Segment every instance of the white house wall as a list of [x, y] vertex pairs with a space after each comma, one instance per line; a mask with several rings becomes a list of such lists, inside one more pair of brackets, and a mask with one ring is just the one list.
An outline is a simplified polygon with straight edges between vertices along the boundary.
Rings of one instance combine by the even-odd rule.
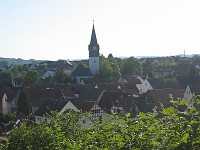
[[7, 100], [6, 102], [7, 98], [7, 97], [5, 93], [4, 94], [2, 100], [2, 112], [4, 116], [8, 114], [8, 109]]
[[77, 112], [80, 112], [80, 110], [79, 110], [69, 101], [63, 108], [60, 112], [61, 113], [65, 112], [66, 110], [70, 110], [71, 109]]
[[184, 99], [185, 99], [187, 104], [192, 104], [193, 106], [194, 103], [191, 99], [192, 94], [190, 89], [189, 85], [188, 85], [185, 91], [184, 95]]

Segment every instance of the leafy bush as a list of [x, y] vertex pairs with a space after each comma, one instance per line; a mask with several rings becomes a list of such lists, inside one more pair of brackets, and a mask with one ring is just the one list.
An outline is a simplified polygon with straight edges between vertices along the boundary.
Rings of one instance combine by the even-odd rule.
[[[124, 117], [120, 117], [115, 114], [110, 116], [110, 120], [102, 123], [97, 122], [92, 128], [82, 128], [78, 121], [83, 117], [83, 114], [72, 112], [61, 114], [55, 112], [48, 116], [49, 120], [41, 125], [35, 126], [29, 126], [24, 123], [12, 130], [9, 136], [9, 140], [7, 149], [38, 149], [61, 149], [84, 150], [111, 150], [109, 149], [117, 150], [142, 149], [149, 150], [166, 149], [185, 150], [200, 149], [200, 109], [199, 111], [200, 100], [195, 96], [196, 102], [195, 107], [187, 104], [185, 100], [176, 101], [172, 101], [174, 107], [164, 108], [160, 111], [154, 109], [152, 113], [146, 113], [140, 112], [136, 118], [131, 118], [129, 113]], [[178, 109], [183, 107], [187, 108], [187, 111], [183, 112]]]

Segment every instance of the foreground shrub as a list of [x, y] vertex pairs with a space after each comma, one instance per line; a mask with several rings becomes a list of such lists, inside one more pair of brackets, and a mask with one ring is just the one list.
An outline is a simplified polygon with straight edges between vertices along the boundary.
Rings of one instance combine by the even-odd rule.
[[[109, 121], [101, 123], [97, 122], [92, 128], [82, 128], [78, 121], [85, 115], [70, 111], [69, 113], [60, 114], [55, 112], [48, 116], [49, 120], [41, 125], [35, 126], [29, 126], [25, 123], [22, 123], [10, 132], [9, 140], [7, 149], [13, 150], [22, 149], [56, 149], [63, 150], [61, 149], [84, 150], [109, 150], [111, 149], [116, 150], [143, 149], [147, 150], [158, 149], [178, 149], [184, 150], [200, 149], [200, 119], [199, 100], [196, 96], [196, 103], [195, 107], [188, 105], [185, 100], [176, 101], [172, 101], [173, 106], [168, 108], [164, 108], [160, 111], [154, 110], [150, 113], [146, 113], [140, 112], [136, 118], [131, 118], [129, 113], [124, 117], [120, 117], [116, 114], [111, 115]], [[183, 112], [178, 109], [181, 107], [185, 107], [188, 111]]]

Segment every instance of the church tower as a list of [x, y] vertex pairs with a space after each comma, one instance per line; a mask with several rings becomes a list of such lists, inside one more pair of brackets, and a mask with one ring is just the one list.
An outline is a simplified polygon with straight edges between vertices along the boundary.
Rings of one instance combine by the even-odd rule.
[[99, 73], [99, 48], [100, 50], [99, 45], [97, 41], [95, 30], [94, 26], [94, 22], [93, 20], [93, 25], [91, 38], [90, 43], [88, 46], [89, 54], [89, 66], [90, 72], [94, 75], [96, 75], [96, 73]]

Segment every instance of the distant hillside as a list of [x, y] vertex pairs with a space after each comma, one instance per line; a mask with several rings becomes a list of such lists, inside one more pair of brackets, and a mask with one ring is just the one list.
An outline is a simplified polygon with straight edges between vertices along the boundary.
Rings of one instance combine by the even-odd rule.
[[41, 60], [33, 60], [35, 59], [24, 60], [20, 58], [17, 59], [13, 58], [6, 58], [0, 57], [0, 63], [6, 65], [6, 66], [10, 66], [12, 64], [16, 65], [31, 64], [37, 64], [43, 61]]

